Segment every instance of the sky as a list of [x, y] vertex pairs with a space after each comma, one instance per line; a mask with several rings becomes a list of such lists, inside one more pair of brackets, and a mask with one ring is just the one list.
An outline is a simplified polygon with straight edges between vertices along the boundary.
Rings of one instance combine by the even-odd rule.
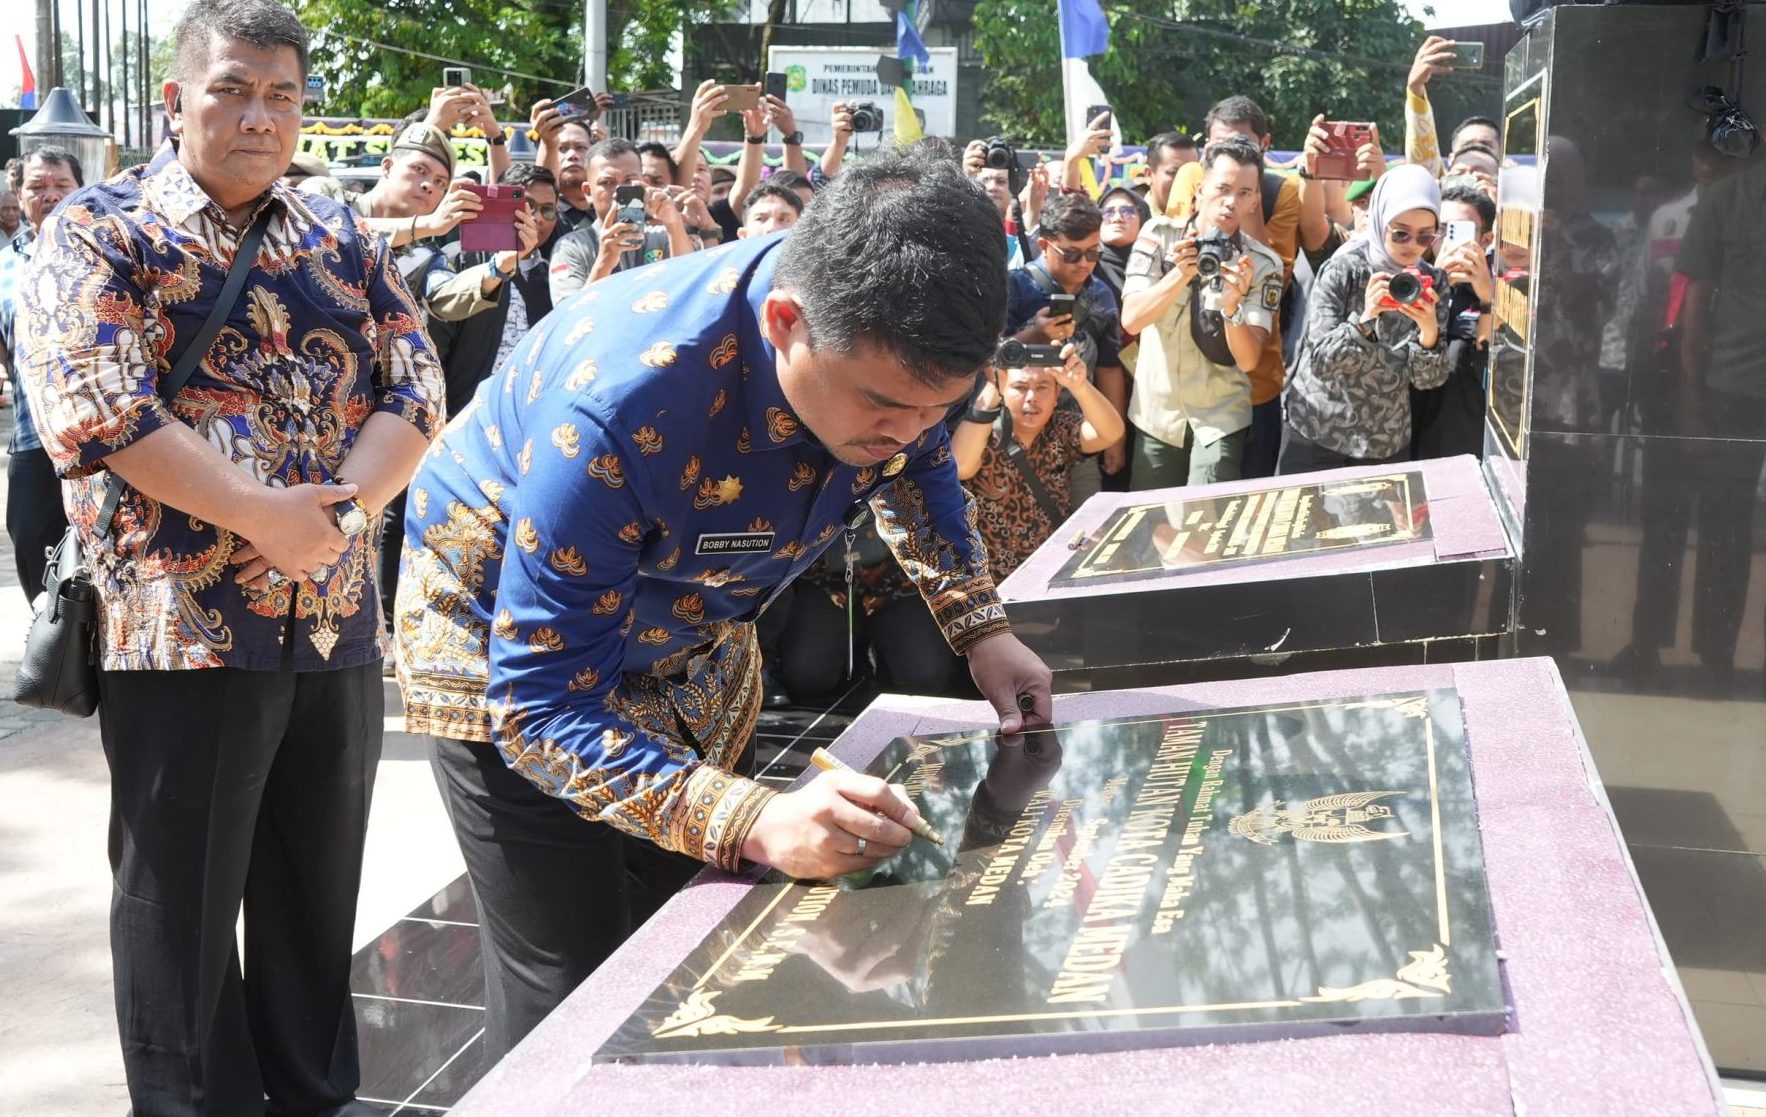
[[[1403, 0], [1407, 8], [1428, 26], [1468, 26], [1496, 22], [1507, 22], [1510, 18], [1508, 0]], [[10, 43], [0, 42], [0, 97], [9, 98], [22, 81], [17, 48]], [[150, 26], [158, 35], [169, 31], [189, 0], [148, 0]], [[35, 26], [33, 20], [25, 20], [14, 30], [22, 38], [27, 55], [35, 62]], [[31, 0], [17, 0], [16, 7], [28, 12], [35, 10]], [[1425, 8], [1433, 8], [1433, 16], [1426, 14]]]

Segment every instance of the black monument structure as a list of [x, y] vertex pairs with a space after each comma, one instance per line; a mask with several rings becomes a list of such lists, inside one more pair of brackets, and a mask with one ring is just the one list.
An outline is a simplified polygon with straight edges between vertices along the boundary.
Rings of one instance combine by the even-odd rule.
[[[1766, 620], [1766, 486], [1766, 154], [1723, 154], [1710, 140], [1718, 95], [1755, 113], [1766, 110], [1766, 68], [1755, 62], [1741, 87], [1726, 49], [1741, 45], [1733, 21], [1693, 5], [1553, 8], [1507, 58], [1499, 283], [1485, 465], [1518, 555], [1508, 653], [1556, 658], [1640, 875], [1719, 1069], [1766, 1075]], [[1756, 34], [1766, 33], [1766, 6], [1748, 5]]]

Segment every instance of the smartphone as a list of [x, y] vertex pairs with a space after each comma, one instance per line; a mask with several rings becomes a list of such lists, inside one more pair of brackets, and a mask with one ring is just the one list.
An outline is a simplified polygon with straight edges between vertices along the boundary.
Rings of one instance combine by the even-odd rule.
[[776, 97], [782, 102], [787, 101], [787, 78], [784, 73], [770, 72], [765, 75], [764, 88], [764, 94], [768, 97]]
[[641, 227], [645, 224], [645, 186], [640, 185], [624, 185], [616, 187], [614, 195], [618, 221]]
[[515, 222], [516, 214], [528, 208], [524, 187], [517, 185], [498, 185], [484, 186], [466, 182], [465, 187], [484, 201], [482, 210], [459, 225], [459, 243], [462, 251], [477, 252], [519, 251], [520, 244]]
[[758, 108], [760, 104], [761, 87], [753, 84], [725, 86], [728, 96], [725, 107], [732, 111], [744, 111]]
[[455, 88], [464, 87], [472, 84], [472, 71], [466, 67], [444, 67], [442, 74], [442, 85], [446, 88]]
[[1110, 128], [1114, 111], [1106, 104], [1090, 105], [1085, 110], [1083, 118], [1088, 129], [1099, 117], [1105, 118], [1099, 126], [1103, 128]]
[[1485, 44], [1480, 42], [1456, 42], [1454, 46], [1455, 50], [1454, 70], [1482, 70], [1485, 64]]
[[1314, 176], [1318, 179], [1352, 181], [1361, 178], [1358, 153], [1360, 148], [1372, 141], [1372, 124], [1364, 122], [1326, 121], [1323, 126], [1329, 137], [1327, 151], [1319, 156]]
[[1459, 220], [1446, 222], [1437, 258], [1443, 257], [1462, 244], [1474, 242], [1477, 237], [1477, 227], [1474, 221]]
[[1076, 306], [1076, 295], [1064, 293], [1056, 293], [1049, 296], [1049, 307], [1051, 317], [1073, 314]]
[[552, 107], [556, 108], [566, 122], [579, 122], [593, 120], [599, 115], [599, 109], [595, 99], [595, 91], [590, 87], [585, 86], [574, 90], [555, 100]]

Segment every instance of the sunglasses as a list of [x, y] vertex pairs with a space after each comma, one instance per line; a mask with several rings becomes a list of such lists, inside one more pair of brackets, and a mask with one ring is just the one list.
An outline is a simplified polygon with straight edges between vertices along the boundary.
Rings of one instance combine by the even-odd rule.
[[1132, 206], [1109, 206], [1101, 210], [1102, 217], [1107, 220], [1129, 220], [1136, 216], [1137, 210]]
[[559, 211], [556, 204], [548, 203], [546, 204], [538, 204], [531, 206], [539, 219], [551, 221], [557, 219]]
[[1059, 256], [1067, 265], [1076, 265], [1084, 261], [1094, 263], [1101, 259], [1101, 247], [1097, 247], [1087, 250], [1079, 250], [1051, 244], [1048, 248]]
[[1402, 245], [1409, 244], [1414, 240], [1418, 246], [1426, 249], [1436, 243], [1440, 236], [1439, 231], [1432, 231], [1416, 233], [1400, 229], [1389, 229], [1386, 236], [1392, 244]]

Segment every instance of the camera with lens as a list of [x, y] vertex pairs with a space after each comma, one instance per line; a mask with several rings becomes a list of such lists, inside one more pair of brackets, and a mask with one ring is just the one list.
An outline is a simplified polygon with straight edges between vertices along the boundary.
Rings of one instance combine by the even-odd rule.
[[995, 367], [1011, 369], [1018, 368], [1061, 367], [1064, 363], [1060, 347], [1054, 345], [1027, 343], [1011, 337], [1001, 341], [997, 348], [992, 362]]
[[855, 133], [881, 133], [884, 128], [884, 111], [874, 102], [861, 102], [854, 105], [851, 110], [852, 127]]
[[1393, 275], [1388, 283], [1389, 302], [1394, 306], [1415, 304], [1423, 298], [1425, 292], [1432, 290], [1434, 280], [1415, 269], [1407, 269]]
[[1020, 168], [1018, 153], [1005, 138], [996, 136], [985, 140], [984, 166], [996, 169], [1006, 169], [1015, 172]]
[[1221, 273], [1225, 266], [1237, 253], [1237, 249], [1231, 237], [1219, 232], [1214, 232], [1197, 238], [1195, 242], [1198, 251], [1196, 270], [1199, 279], [1219, 283]]

